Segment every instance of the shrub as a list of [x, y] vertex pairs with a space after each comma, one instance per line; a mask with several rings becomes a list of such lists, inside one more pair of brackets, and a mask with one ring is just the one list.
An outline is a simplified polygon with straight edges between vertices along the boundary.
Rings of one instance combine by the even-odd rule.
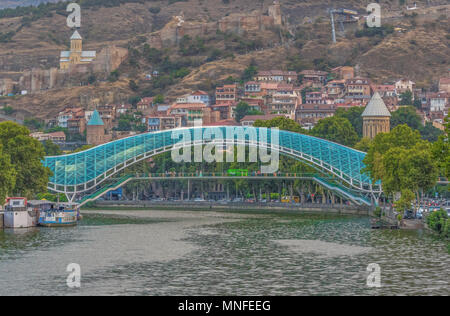
[[161, 10], [161, 8], [159, 7], [152, 7], [148, 9], [150, 10], [149, 11], [154, 14], [158, 14]]
[[3, 108], [3, 112], [7, 115], [10, 115], [14, 113], [16, 111], [10, 106], [6, 106]]
[[382, 212], [380, 207], [376, 207], [376, 209], [374, 211], [374, 216], [377, 217], [381, 217]]
[[450, 237], [449, 232], [450, 218], [449, 220], [448, 215], [445, 210], [441, 209], [441, 210], [431, 213], [427, 218], [427, 223], [430, 229], [434, 230], [442, 236], [445, 237]]

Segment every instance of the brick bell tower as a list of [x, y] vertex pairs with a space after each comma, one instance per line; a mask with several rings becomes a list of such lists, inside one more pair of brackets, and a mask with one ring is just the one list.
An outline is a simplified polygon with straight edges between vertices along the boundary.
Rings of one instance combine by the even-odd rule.
[[94, 145], [96, 146], [105, 143], [105, 128], [104, 123], [100, 116], [99, 112], [96, 109], [93, 113], [91, 118], [87, 124], [87, 143], [90, 145]]

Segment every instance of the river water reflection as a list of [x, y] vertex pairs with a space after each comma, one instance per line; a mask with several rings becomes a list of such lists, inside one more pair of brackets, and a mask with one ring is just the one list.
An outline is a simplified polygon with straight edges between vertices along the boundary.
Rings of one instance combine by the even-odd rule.
[[[97, 211], [85, 213], [85, 218], [80, 226], [71, 228], [42, 228], [25, 231], [0, 231], [0, 295], [26, 294], [33, 295], [227, 295], [450, 295], [450, 256], [445, 243], [422, 231], [370, 230], [369, 218], [285, 213], [274, 213], [147, 211]], [[82, 271], [82, 285], [80, 289], [69, 289], [66, 284], [66, 266], [71, 263], [79, 263]], [[367, 288], [367, 266], [376, 262], [381, 268], [382, 288]]]

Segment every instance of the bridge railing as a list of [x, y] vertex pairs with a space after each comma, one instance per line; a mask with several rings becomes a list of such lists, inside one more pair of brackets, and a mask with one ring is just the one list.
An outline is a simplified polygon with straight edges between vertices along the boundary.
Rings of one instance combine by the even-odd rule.
[[249, 178], [253, 177], [264, 178], [313, 178], [319, 175], [315, 173], [283, 173], [279, 172], [275, 173], [261, 173], [256, 171], [254, 172], [250, 171], [248, 172], [240, 172], [240, 174], [232, 174], [223, 172], [209, 173], [198, 172], [190, 173], [167, 172], [165, 173], [139, 173], [132, 175], [136, 178], [195, 178], [199, 177], [218, 178]]

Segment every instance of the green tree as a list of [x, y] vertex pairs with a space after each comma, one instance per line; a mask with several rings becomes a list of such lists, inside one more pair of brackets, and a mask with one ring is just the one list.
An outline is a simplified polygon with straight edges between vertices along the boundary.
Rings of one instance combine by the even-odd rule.
[[8, 155], [3, 152], [2, 146], [0, 143], [0, 171], [1, 169], [0, 176], [0, 205], [3, 205], [6, 197], [10, 195], [13, 191], [15, 186], [16, 172], [12, 164], [11, 163], [9, 155]]
[[413, 130], [409, 127], [404, 124], [393, 129], [390, 133], [386, 133], [378, 134], [372, 142], [371, 142], [369, 151], [364, 160], [366, 167], [366, 171], [370, 173], [373, 179], [379, 180], [380, 179], [376, 173], [376, 168], [375, 164], [380, 158], [380, 156], [384, 155], [390, 148], [397, 147], [411, 148], [421, 141], [419, 132]]
[[253, 59], [251, 63], [246, 69], [245, 69], [241, 78], [243, 82], [253, 80], [253, 77], [257, 74], [258, 70], [254, 61]]
[[62, 152], [59, 146], [54, 143], [50, 140], [46, 140], [43, 144], [45, 151], [46, 156], [57, 156], [62, 154]]
[[449, 128], [449, 116], [447, 116], [445, 130], [445, 134], [439, 137], [438, 141], [432, 145], [432, 151], [433, 157], [436, 161], [442, 175], [450, 179], [450, 151], [449, 134], [448, 136]]
[[235, 119], [238, 123], [247, 115], [250, 110], [250, 107], [248, 103], [244, 102], [240, 101], [242, 102], [239, 102], [234, 111], [235, 113]]
[[116, 128], [120, 131], [130, 131], [132, 130], [132, 126], [131, 121], [125, 118], [120, 118], [118, 124], [118, 128]]
[[340, 117], [336, 117], [332, 116], [318, 121], [318, 122], [312, 130], [312, 135], [318, 137], [326, 139], [347, 146], [353, 146], [357, 143], [359, 139], [357, 134], [355, 130], [348, 119]]
[[133, 106], [131, 107], [135, 108], [137, 107], [137, 103], [139, 103], [141, 99], [139, 96], [132, 96], [134, 97], [130, 97], [128, 100], [128, 102]]
[[90, 84], [94, 84], [97, 80], [96, 75], [94, 74], [90, 74], [88, 78], [88, 83]]
[[403, 124], [407, 124], [411, 128], [419, 131], [422, 137], [422, 139], [427, 140], [432, 142], [437, 141], [438, 137], [443, 133], [436, 128], [430, 123], [425, 124], [425, 127], [422, 123], [422, 119], [416, 111], [416, 108], [412, 106], [403, 107], [392, 113], [391, 122], [391, 127], [394, 128], [399, 125]]
[[401, 100], [399, 104], [402, 105], [409, 105], [407, 106], [413, 105], [413, 95], [411, 91], [409, 90], [408, 90], [400, 95]]
[[12, 122], [4, 122], [0, 124], [0, 143], [3, 147], [3, 152], [7, 154], [11, 158], [11, 162], [16, 172], [15, 186], [13, 191], [14, 195], [31, 197], [35, 194], [46, 190], [49, 177], [51, 173], [50, 169], [43, 166], [41, 162], [44, 158], [45, 152], [43, 145], [38, 141], [29, 136], [30, 131], [25, 127]]
[[370, 145], [369, 151], [364, 160], [366, 168], [363, 170], [369, 174], [374, 182], [381, 180], [384, 192], [389, 195], [406, 194], [406, 196], [401, 196], [402, 205], [406, 205], [410, 197], [409, 191], [414, 193], [417, 201], [422, 193], [435, 185], [438, 175], [438, 169], [432, 155], [430, 143], [421, 139], [419, 132], [413, 130], [405, 124], [396, 127], [389, 133], [384, 133], [377, 135]]
[[413, 192], [409, 189], [403, 189], [401, 193], [401, 197], [400, 198], [395, 204], [396, 209], [403, 212], [404, 211], [410, 209], [411, 205], [415, 198], [415, 196]]
[[422, 127], [422, 121], [420, 117], [416, 112], [415, 108], [411, 106], [407, 106], [409, 107], [402, 107], [396, 111], [392, 113], [391, 122], [391, 128], [394, 128], [399, 125], [403, 124], [407, 124], [409, 127], [413, 129], [418, 130]]
[[84, 145], [74, 150], [72, 153], [76, 153], [80, 152], [85, 151], [94, 147], [93, 145]]
[[415, 108], [420, 110], [421, 108], [422, 110], [422, 103], [419, 97], [416, 96], [414, 100], [413, 105]]
[[150, 6], [149, 11], [154, 14], [158, 14], [161, 10], [161, 8], [159, 7], [151, 7]]
[[129, 85], [130, 89], [136, 92], [139, 88], [139, 87], [135, 81], [134, 80], [130, 80], [129, 83]]
[[289, 131], [299, 133], [306, 134], [307, 132], [306, 130], [301, 127], [301, 125], [294, 121], [283, 116], [281, 116], [273, 119], [264, 121], [262, 120], [258, 120], [254, 123], [254, 127], [278, 128], [281, 130]]
[[4, 114], [6, 115], [10, 115], [14, 113], [16, 111], [10, 106], [5, 106], [3, 109]]
[[442, 209], [441, 210], [433, 212], [427, 217], [427, 223], [429, 227], [444, 237], [450, 237], [449, 233], [450, 233], [449, 229], [450, 221], [450, 220], [446, 211]]
[[430, 142], [436, 142], [443, 133], [442, 131], [435, 127], [433, 125], [431, 122], [428, 122], [424, 125], [426, 126], [421, 126], [419, 130], [422, 136], [422, 139], [426, 140]]
[[368, 138], [363, 138], [353, 147], [356, 149], [364, 152], [368, 152], [369, 151], [372, 140]]
[[363, 121], [362, 114], [366, 108], [362, 107], [352, 107], [349, 109], [344, 109], [340, 108], [336, 110], [335, 116], [344, 118], [348, 119], [348, 120], [351, 124], [360, 138], [362, 138], [363, 134]]
[[43, 128], [44, 126], [44, 122], [38, 119], [34, 118], [24, 119], [24, 125], [30, 129], [33, 130], [39, 130]]
[[115, 70], [111, 72], [108, 78], [108, 79], [110, 82], [114, 82], [118, 80], [120, 76], [120, 74], [118, 70]]
[[36, 195], [36, 198], [39, 200], [44, 200], [44, 199], [51, 202], [58, 202], [58, 198], [59, 198], [59, 202], [65, 203], [68, 202], [66, 195], [62, 194], [54, 194], [50, 193], [46, 192], [48, 193], [40, 193]]
[[159, 94], [155, 96], [153, 102], [156, 104], [163, 104], [165, 101], [165, 99], [163, 95]]

